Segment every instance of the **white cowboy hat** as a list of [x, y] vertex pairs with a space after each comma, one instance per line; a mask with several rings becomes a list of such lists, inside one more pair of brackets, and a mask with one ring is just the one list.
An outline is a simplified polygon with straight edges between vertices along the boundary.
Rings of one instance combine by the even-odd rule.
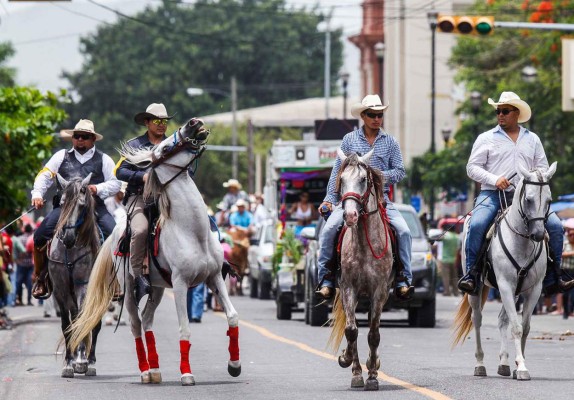
[[513, 92], [507, 92], [502, 92], [500, 96], [499, 101], [497, 102], [490, 98], [488, 100], [488, 104], [492, 105], [496, 110], [499, 105], [511, 105], [517, 108], [519, 111], [518, 123], [524, 123], [528, 121], [531, 117], [531, 108], [525, 101], [521, 100], [519, 96]]
[[242, 187], [238, 180], [234, 179], [229, 179], [228, 181], [223, 183], [223, 187], [235, 187], [239, 189], [243, 188]]
[[360, 103], [356, 103], [351, 106], [351, 115], [356, 118], [361, 119], [361, 113], [367, 109], [371, 109], [377, 111], [382, 111], [386, 110], [389, 105], [383, 105], [379, 95], [373, 94], [375, 95], [366, 95]]
[[96, 139], [94, 140], [98, 141], [103, 139], [103, 135], [102, 135], [94, 131], [94, 125], [92, 121], [87, 119], [80, 119], [80, 120], [73, 129], [69, 129], [61, 130], [60, 133], [61, 138], [70, 142], [75, 131], [76, 132], [81, 132], [94, 134]]
[[246, 207], [247, 205], [246, 201], [242, 199], [239, 199], [235, 204], [235, 206], [240, 207]]
[[134, 116], [134, 121], [139, 125], [145, 126], [145, 119], [155, 119], [153, 118], [162, 119], [172, 119], [175, 114], [169, 116], [167, 112], [166, 108], [163, 103], [151, 103], [147, 108], [145, 112], [140, 112]]

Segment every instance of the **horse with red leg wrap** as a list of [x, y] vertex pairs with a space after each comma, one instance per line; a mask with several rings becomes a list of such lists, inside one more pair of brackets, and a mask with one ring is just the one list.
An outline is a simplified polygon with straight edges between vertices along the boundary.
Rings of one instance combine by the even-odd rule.
[[89, 284], [84, 309], [71, 329], [71, 344], [76, 347], [102, 317], [113, 295], [114, 280], [118, 279], [121, 286], [126, 288], [124, 303], [130, 316], [131, 329], [134, 336], [142, 383], [161, 383], [161, 375], [154, 334], [152, 329], [155, 310], [160, 303], [165, 287], [173, 287], [180, 331], [180, 368], [182, 385], [195, 385], [195, 380], [189, 363], [190, 331], [187, 313], [187, 289], [204, 281], [218, 297], [225, 310], [228, 322], [229, 350], [228, 372], [234, 377], [239, 376], [241, 370], [238, 339], [238, 315], [229, 298], [222, 273], [224, 264], [223, 251], [217, 237], [210, 230], [206, 206], [195, 184], [188, 174], [187, 169], [201, 154], [208, 133], [200, 120], [192, 119], [171, 136], [151, 150], [125, 150], [121, 152], [127, 161], [142, 168], [150, 167], [149, 177], [144, 192], [144, 198], [154, 199], [160, 210], [161, 234], [159, 238], [159, 252], [157, 258], [159, 265], [168, 268], [171, 285], [162, 277], [156, 268], [150, 268], [150, 276], [153, 290], [140, 316], [134, 294], [134, 280], [129, 267], [129, 258], [117, 253], [126, 223], [118, 223], [113, 233], [103, 245], [95, 262]]

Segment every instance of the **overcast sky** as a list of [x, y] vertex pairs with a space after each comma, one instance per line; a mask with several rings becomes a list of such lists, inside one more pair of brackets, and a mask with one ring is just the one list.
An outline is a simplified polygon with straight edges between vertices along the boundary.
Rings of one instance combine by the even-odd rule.
[[[80, 69], [83, 59], [78, 50], [80, 37], [95, 30], [98, 25], [115, 22], [118, 17], [111, 11], [105, 9], [102, 5], [115, 9], [129, 15], [135, 14], [149, 4], [158, 4], [159, 0], [92, 0], [78, 0], [55, 2], [11, 2], [0, 0], [0, 42], [11, 41], [17, 53], [7, 64], [17, 69], [17, 83], [23, 85], [33, 85], [43, 90], [55, 90], [65, 86], [65, 81], [59, 77], [63, 70], [74, 72]], [[287, 0], [287, 3], [300, 7], [318, 3], [322, 11], [327, 12], [333, 6], [333, 28], [343, 27], [345, 38], [360, 32], [362, 17], [361, 0]], [[344, 44], [344, 69], [350, 72], [349, 91], [350, 96], [359, 96], [359, 83], [358, 68], [360, 55], [358, 49], [345, 39]], [[188, 3], [194, 0], [183, 0]]]

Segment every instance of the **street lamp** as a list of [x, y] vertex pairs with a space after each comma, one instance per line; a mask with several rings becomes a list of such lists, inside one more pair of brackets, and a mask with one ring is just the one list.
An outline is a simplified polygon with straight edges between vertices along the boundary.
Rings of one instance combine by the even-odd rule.
[[441, 133], [444, 141], [445, 147], [446, 148], [448, 147], [448, 143], [450, 139], [452, 131], [451, 127], [449, 125], [445, 125], [441, 130]]
[[[524, 82], [525, 82], [530, 85], [536, 83], [538, 75], [538, 72], [536, 68], [532, 66], [525, 66], [521, 71], [521, 76]], [[534, 131], [534, 118], [532, 113], [531, 116], [529, 123], [529, 127], [531, 131]]]
[[[219, 89], [211, 88], [203, 88], [189, 87], [186, 91], [189, 96], [200, 96], [207, 92], [221, 95], [231, 99], [232, 125], [232, 146], [237, 147], [237, 120], [236, 116], [237, 112], [237, 90], [236, 79], [233, 75], [231, 78], [231, 92], [227, 92]], [[232, 151], [232, 178], [237, 179], [238, 175], [238, 158], [237, 151]]]
[[342, 119], [344, 120], [346, 119], [347, 101], [347, 90], [348, 82], [350, 74], [346, 71], [342, 71], [339, 75], [340, 78], [342, 83], [343, 93], [343, 114]]
[[[431, 32], [431, 140], [430, 151], [432, 155], [436, 152], [435, 139], [435, 101], [436, 95], [435, 80], [436, 56], [435, 58], [436, 50], [436, 32], [438, 16], [438, 12], [434, 10], [427, 12], [427, 17]], [[435, 202], [434, 195], [434, 190], [432, 187], [431, 190], [429, 205], [429, 214], [431, 221], [434, 220], [434, 206]]]

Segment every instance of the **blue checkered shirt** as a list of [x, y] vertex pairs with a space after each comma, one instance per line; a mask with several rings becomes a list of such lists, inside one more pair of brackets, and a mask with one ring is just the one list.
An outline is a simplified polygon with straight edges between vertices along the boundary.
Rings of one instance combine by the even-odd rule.
[[[369, 165], [375, 169], [382, 171], [385, 179], [384, 193], [388, 201], [389, 184], [393, 184], [402, 180], [406, 175], [399, 144], [396, 139], [380, 129], [378, 134], [372, 146], [370, 145], [365, 136], [363, 129], [360, 128], [345, 135], [341, 144], [341, 150], [347, 155], [353, 152], [364, 155], [374, 148], [374, 152], [370, 160]], [[324, 200], [333, 204], [337, 204], [341, 198], [336, 191], [336, 180], [341, 165], [341, 161], [338, 157], [333, 167], [329, 181], [326, 196]]]

